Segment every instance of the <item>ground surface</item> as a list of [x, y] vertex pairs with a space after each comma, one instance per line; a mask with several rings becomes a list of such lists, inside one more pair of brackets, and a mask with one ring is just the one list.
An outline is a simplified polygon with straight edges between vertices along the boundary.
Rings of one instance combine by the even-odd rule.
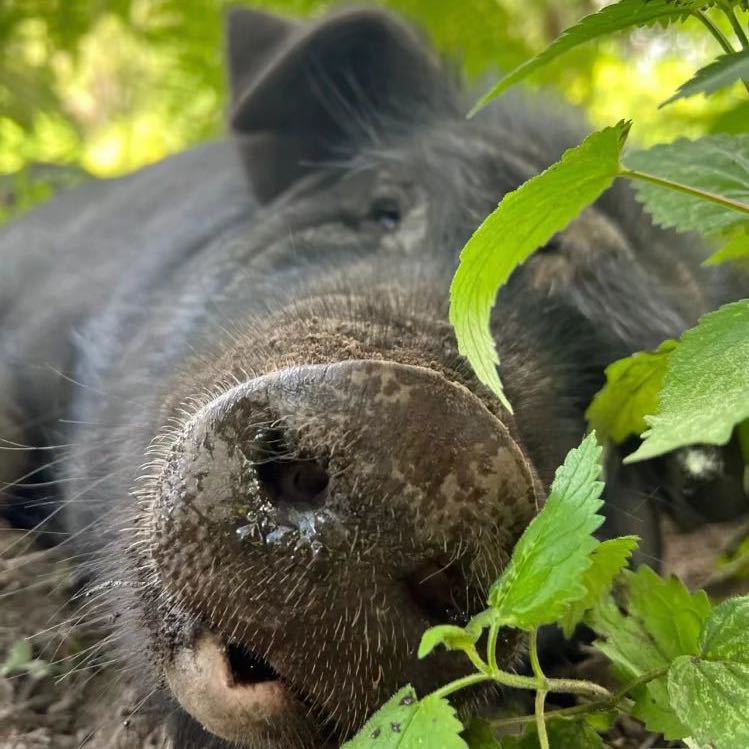
[[[89, 749], [155, 749], [168, 746], [155, 720], [143, 703], [137, 687], [123, 679], [115, 665], [110, 663], [105, 647], [97, 651], [103, 634], [81, 619], [80, 612], [86, 601], [77, 596], [71, 566], [63, 560], [61, 550], [38, 549], [30, 538], [0, 523], [0, 665], [13, 649], [24, 648], [24, 638], [31, 638], [31, 657], [37, 661], [21, 672], [0, 677], [0, 749], [63, 749], [82, 747]], [[742, 583], [716, 573], [715, 559], [724, 548], [736, 540], [739, 527], [734, 523], [707, 527], [691, 534], [668, 533], [665, 557], [665, 570], [676, 572], [693, 586], [706, 586], [718, 596], [749, 590], [749, 581]], [[625, 723], [610, 739], [610, 746], [619, 749], [650, 749], [667, 746], [658, 737], [647, 735], [635, 721]], [[580, 669], [586, 677], [601, 674], [594, 658]], [[85, 666], [89, 655], [94, 665]]]

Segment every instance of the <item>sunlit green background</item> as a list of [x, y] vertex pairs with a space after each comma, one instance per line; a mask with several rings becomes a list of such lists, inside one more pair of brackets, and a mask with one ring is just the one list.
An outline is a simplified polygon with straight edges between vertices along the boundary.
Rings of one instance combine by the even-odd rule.
[[[90, 176], [117, 176], [193, 144], [222, 134], [227, 86], [222, 63], [222, 11], [235, 0], [0, 0], [0, 222], [50, 195], [55, 190]], [[697, 22], [675, 28], [642, 30], [580, 49], [564, 57], [533, 80], [533, 85], [557, 86], [568, 99], [586, 108], [594, 124], [612, 123], [622, 117], [635, 118], [634, 137], [646, 143], [709, 131], [749, 129], [749, 108], [737, 87], [707, 100], [699, 96], [660, 110], [656, 106], [699, 66], [720, 52], [715, 42]], [[439, 47], [463, 66], [473, 80], [519, 63], [539, 50], [573, 21], [605, 4], [592, 0], [384, 0], [386, 4], [423, 25]], [[317, 15], [339, 4], [322, 0], [262, 0], [245, 4], [291, 15]]]

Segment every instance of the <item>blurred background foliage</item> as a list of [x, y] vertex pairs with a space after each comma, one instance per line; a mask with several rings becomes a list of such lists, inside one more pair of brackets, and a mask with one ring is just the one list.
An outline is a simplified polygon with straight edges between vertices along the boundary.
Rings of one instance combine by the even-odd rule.
[[[86, 176], [109, 177], [120, 175], [223, 132], [226, 91], [222, 43], [223, 10], [242, 0], [0, 0], [0, 222]], [[634, 137], [645, 144], [712, 131], [736, 132], [749, 129], [749, 107], [736, 88], [707, 99], [696, 97], [660, 110], [656, 106], [697, 68], [720, 52], [715, 42], [696, 21], [675, 28], [640, 30], [579, 49], [543, 71], [531, 84], [557, 88], [567, 99], [585, 108], [594, 124], [609, 124], [623, 117], [635, 118]], [[492, 72], [518, 64], [541, 49], [571, 23], [607, 3], [596, 0], [380, 0], [422, 25], [443, 53], [463, 66], [467, 79], [491, 81]], [[293, 16], [317, 16], [340, 3], [325, 0], [246, 0], [247, 5]]]

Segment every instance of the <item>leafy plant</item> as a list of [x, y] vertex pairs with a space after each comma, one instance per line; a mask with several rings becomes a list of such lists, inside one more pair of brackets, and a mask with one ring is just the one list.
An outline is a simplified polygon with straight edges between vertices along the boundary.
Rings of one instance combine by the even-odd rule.
[[[620, 159], [629, 130], [629, 122], [622, 123], [592, 134], [578, 146], [567, 151], [560, 161], [505, 196], [497, 208], [478, 228], [463, 249], [460, 264], [452, 283], [450, 317], [458, 339], [460, 352], [467, 357], [480, 380], [493, 390], [508, 410], [513, 410], [504, 394], [496, 368], [499, 361], [490, 327], [490, 316], [497, 292], [517, 267], [557, 232], [563, 229], [620, 176], [645, 184], [638, 193], [657, 220], [666, 225], [688, 230], [704, 225], [710, 233], [744, 231], [749, 225], [749, 136], [708, 136], [698, 141], [679, 142], [633, 154], [627, 159], [632, 165], [649, 164], [656, 170], [652, 173], [625, 166]], [[661, 176], [663, 172], [674, 172], [677, 179]], [[677, 180], [681, 175], [690, 180], [689, 184]]]
[[[746, 374], [749, 363], [749, 300], [745, 299], [728, 305], [702, 318], [696, 327], [686, 332], [678, 343], [670, 342], [660, 356], [648, 355], [646, 366], [642, 354], [617, 362], [607, 370], [607, 384], [590, 407], [588, 414], [595, 421], [607, 427], [616, 410], [603, 411], [599, 406], [607, 399], [629, 400], [633, 405], [631, 413], [637, 420], [636, 429], [629, 428], [628, 433], [640, 434], [640, 420], [644, 420], [650, 428], [643, 432], [644, 441], [638, 450], [627, 458], [628, 462], [654, 457], [682, 446], [698, 443], [723, 444], [728, 442], [735, 426], [749, 417], [749, 379]], [[620, 380], [610, 379], [615, 368], [630, 368], [635, 360], [644, 363], [640, 368], [644, 377], [659, 378], [652, 370], [666, 368], [660, 374], [663, 384], [657, 394], [657, 404], [650, 398], [628, 399], [628, 386]], [[614, 436], [622, 437], [623, 429]]]
[[[584, 718], [613, 712], [637, 716], [651, 729], [671, 738], [695, 737], [719, 748], [739, 746], [735, 738], [749, 735], [749, 722], [742, 719], [720, 720], [730, 708], [733, 695], [749, 697], [749, 652], [744, 635], [749, 629], [749, 597], [733, 599], [713, 609], [705, 593], [690, 593], [677, 578], [663, 579], [646, 566], [633, 573], [624, 569], [638, 539], [623, 537], [601, 542], [592, 534], [601, 525], [601, 449], [593, 432], [569, 454], [556, 474], [547, 503], [522, 535], [505, 570], [490, 589], [487, 609], [473, 617], [466, 626], [440, 625], [425, 631], [417, 655], [427, 658], [438, 646], [464, 654], [474, 671], [419, 699], [413, 687], [404, 687], [368, 721], [358, 735], [344, 746], [349, 749], [440, 746], [449, 749], [504, 747], [602, 747], [601, 739]], [[594, 645], [609, 658], [622, 687], [614, 693], [586, 680], [549, 678], [543, 671], [538, 656], [538, 627], [554, 621], [561, 621], [569, 634], [580, 621], [589, 624], [599, 636]], [[475, 723], [464, 729], [447, 698], [461, 690], [492, 682], [510, 688], [535, 691], [535, 714]], [[527, 633], [532, 676], [510, 672], [498, 662], [497, 640], [505, 627]], [[573, 707], [545, 711], [546, 696], [553, 691], [579, 695], [587, 701]], [[514, 725], [526, 726], [524, 736], [495, 738], [495, 730]], [[485, 655], [479, 654], [479, 643], [485, 642]]]
[[[707, 136], [695, 141], [682, 140], [629, 154], [623, 163], [622, 155], [630, 124], [623, 122], [590, 135], [581, 145], [567, 151], [559, 162], [504, 197], [495, 211], [479, 227], [461, 252], [461, 262], [452, 284], [450, 318], [456, 330], [460, 351], [468, 358], [480, 380], [495, 392], [507, 409], [512, 409], [504, 394], [497, 370], [499, 361], [489, 323], [497, 292], [514, 270], [555, 233], [563, 229], [620, 176], [637, 182], [638, 195], [658, 224], [684, 231], [696, 230], [729, 243], [713, 260], [749, 256], [749, 135]], [[734, 54], [734, 48], [706, 14], [706, 7], [718, 9], [729, 18], [742, 46], [749, 50], [749, 44], [733, 8], [747, 3], [724, 0], [708, 3], [691, 0], [621, 0], [587, 17], [561, 35], [547, 49], [505, 76], [474, 106], [474, 112], [537, 69], [572, 47], [615, 30], [698, 17], [710, 29], [730, 56]], [[699, 71], [694, 80], [681, 87], [691, 91], [710, 80], [710, 92], [735, 80], [730, 76], [720, 76]], [[721, 71], [725, 65], [719, 61], [715, 63]]]
[[[443, 624], [424, 633], [418, 655], [426, 658], [437, 646], [464, 654], [474, 671], [420, 699], [409, 686], [384, 706], [349, 744], [349, 748], [434, 746], [488, 748], [604, 746], [595, 726], [605, 729], [618, 714], [630, 714], [667, 738], [723, 749], [749, 745], [749, 686], [749, 597], [731, 599], [714, 608], [704, 592], [691, 593], [677, 578], [664, 579], [645, 566], [635, 572], [624, 569], [638, 541], [628, 536], [601, 542], [593, 534], [601, 523], [600, 450], [593, 431], [559, 468], [546, 505], [522, 535], [505, 570], [490, 590], [486, 608], [463, 627]], [[745, 135], [716, 135], [658, 145], [645, 151], [623, 152], [631, 123], [623, 122], [593, 133], [549, 168], [505, 196], [465, 245], [451, 288], [450, 316], [461, 350], [479, 377], [511, 411], [497, 371], [499, 360], [491, 328], [491, 314], [498, 292], [512, 272], [620, 177], [636, 182], [638, 196], [658, 224], [681, 231], [697, 231], [724, 245], [708, 262], [749, 259], [749, 138]], [[588, 408], [588, 418], [604, 439], [619, 442], [643, 434], [644, 442], [628, 460], [646, 459], [694, 442], [726, 443], [737, 425], [740, 437], [749, 431], [749, 300], [741, 300], [706, 316], [678, 341], [664, 341], [655, 352], [640, 352], [609, 365], [606, 384]], [[620, 0], [579, 21], [536, 56], [508, 73], [476, 104], [472, 113], [558, 56], [583, 43], [620, 30], [697, 19], [717, 40], [725, 54], [697, 71], [665, 104], [697, 93], [710, 94], [739, 80], [747, 87], [749, 41], [738, 17], [748, 3], [729, 0]], [[608, 658], [622, 688], [612, 693], [598, 684], [576, 679], [551, 679], [543, 673], [538, 654], [538, 627], [556, 622], [568, 637], [582, 621], [596, 632], [595, 647]], [[491, 682], [535, 692], [535, 713], [486, 721], [472, 721], [463, 731], [447, 698], [460, 690]], [[527, 633], [532, 676], [520, 675], [503, 669], [496, 649], [500, 632], [508, 627]], [[546, 712], [546, 695], [557, 690], [579, 695], [580, 704]], [[496, 732], [523, 725], [521, 736], [496, 736]], [[404, 733], [399, 716], [406, 706], [412, 717]], [[720, 25], [729, 25], [741, 49], [737, 50]]]

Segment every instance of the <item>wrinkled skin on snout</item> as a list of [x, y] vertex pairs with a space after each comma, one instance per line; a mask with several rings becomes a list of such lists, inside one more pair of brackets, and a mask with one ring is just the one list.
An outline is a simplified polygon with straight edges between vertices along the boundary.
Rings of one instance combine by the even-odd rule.
[[[229, 25], [233, 141], [201, 147], [119, 181], [83, 186], [6, 229], [2, 238], [1, 312], [0, 353], [0, 436], [16, 444], [58, 446], [57, 452], [10, 451], [0, 454], [0, 474], [10, 519], [23, 526], [38, 522], [29, 508], [50, 506], [16, 479], [30, 473], [60, 494], [45, 527], [66, 532], [95, 595], [90, 606], [112, 620], [121, 663], [139, 679], [178, 747], [244, 746], [263, 749], [335, 746], [398, 687], [410, 681], [422, 694], [467, 671], [461, 656], [440, 652], [421, 662], [414, 656], [423, 629], [440, 622], [464, 622], [484, 605], [487, 590], [547, 493], [555, 468], [586, 431], [584, 412], [610, 361], [676, 336], [732, 291], [718, 272], [701, 269], [702, 247], [653, 227], [625, 188], [618, 185], [515, 273], [503, 292], [492, 322], [514, 415], [504, 412], [459, 355], [447, 317], [448, 288], [463, 243], [501, 196], [550, 164], [584, 135], [569, 115], [510, 98], [469, 123], [453, 77], [412, 30], [380, 11], [356, 10], [303, 26], [248, 10], [232, 14]], [[607, 459], [606, 533], [638, 533], [647, 559], [659, 555], [658, 504], [691, 480], [673, 461], [624, 468], [614, 448]], [[745, 499], [719, 470], [723, 501], [708, 503], [712, 515], [731, 516]], [[705, 479], [689, 496], [690, 518], [704, 517], [713, 484]], [[522, 643], [510, 635], [500, 643], [499, 659], [508, 667], [519, 665]], [[468, 690], [462, 704], [495, 698], [491, 690]]]

